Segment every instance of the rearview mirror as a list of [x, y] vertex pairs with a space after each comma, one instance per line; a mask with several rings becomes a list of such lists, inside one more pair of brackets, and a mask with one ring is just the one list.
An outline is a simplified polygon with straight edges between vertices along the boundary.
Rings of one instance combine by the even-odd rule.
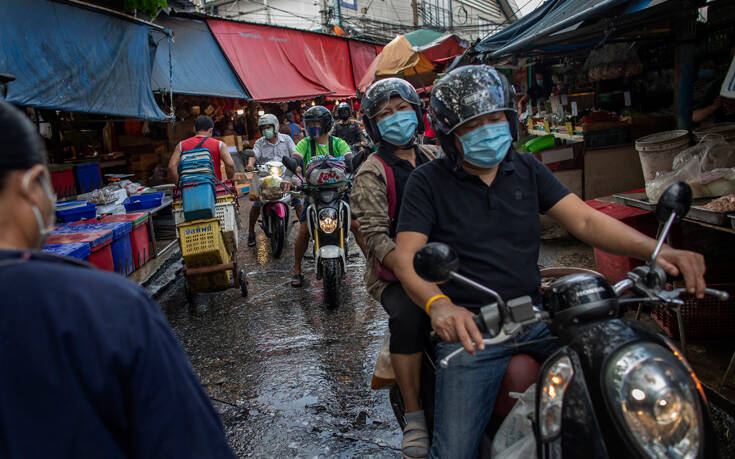
[[344, 161], [347, 173], [352, 173], [353, 171], [353, 155], [349, 155], [344, 157]]
[[692, 201], [692, 192], [691, 188], [687, 183], [679, 181], [672, 184], [666, 189], [660, 198], [656, 208], [656, 216], [659, 221], [663, 223], [667, 221], [674, 212], [678, 218], [682, 218], [686, 216], [690, 208]]
[[426, 244], [415, 254], [413, 262], [414, 268], [418, 275], [426, 281], [440, 283], [445, 282], [451, 278], [453, 273], [457, 271], [459, 267], [459, 259], [456, 253], [446, 244], [435, 242]]
[[295, 174], [297, 169], [299, 166], [298, 162], [295, 158], [288, 156], [284, 155], [281, 160], [285, 167], [291, 172]]
[[255, 156], [254, 151], [255, 150], [249, 149], [244, 149], [241, 154], [245, 157], [248, 158], [253, 157]]

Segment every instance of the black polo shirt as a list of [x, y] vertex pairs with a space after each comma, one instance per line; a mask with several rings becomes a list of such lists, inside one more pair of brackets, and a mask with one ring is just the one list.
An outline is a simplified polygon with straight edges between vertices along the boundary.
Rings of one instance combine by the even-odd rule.
[[[545, 213], [570, 192], [545, 166], [529, 154], [511, 151], [499, 167], [495, 180], [489, 188], [479, 177], [468, 174], [463, 170], [453, 171], [447, 158], [434, 161], [416, 169], [410, 176], [404, 194], [397, 232], [410, 231], [427, 235], [430, 242], [444, 242], [456, 251], [460, 259], [459, 273], [496, 290], [506, 300], [529, 294], [539, 302], [540, 275], [537, 263], [540, 245], [540, 230], [539, 213]], [[439, 287], [456, 303], [476, 312], [491, 299], [487, 295], [451, 280]]]
[[[393, 171], [394, 180], [396, 191], [396, 208], [391, 231], [391, 237], [395, 236], [397, 224], [400, 215], [402, 198], [408, 178], [415, 168], [411, 162], [400, 158], [384, 148], [379, 148], [376, 154], [381, 157]], [[415, 153], [415, 162], [417, 167], [429, 161], [422, 151], [418, 147], [414, 147]]]

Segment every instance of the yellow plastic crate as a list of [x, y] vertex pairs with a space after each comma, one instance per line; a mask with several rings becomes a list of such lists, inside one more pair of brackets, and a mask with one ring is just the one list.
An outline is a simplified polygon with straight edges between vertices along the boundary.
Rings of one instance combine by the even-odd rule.
[[199, 220], [178, 224], [177, 229], [183, 258], [187, 267], [195, 267], [210, 266], [229, 262], [230, 257], [224, 243], [219, 218]]

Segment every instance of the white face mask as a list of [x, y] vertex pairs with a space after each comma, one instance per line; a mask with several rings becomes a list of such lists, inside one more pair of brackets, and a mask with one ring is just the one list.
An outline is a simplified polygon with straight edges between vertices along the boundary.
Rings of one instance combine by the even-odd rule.
[[[43, 175], [40, 179], [41, 184], [49, 200], [51, 210], [48, 219], [49, 223], [45, 223], [43, 216], [39, 208], [34, 204], [32, 204], [32, 210], [36, 219], [39, 233], [39, 241], [37, 245], [38, 249], [43, 247], [49, 235], [55, 228], [54, 222], [55, 223], [53, 211], [57, 200], [56, 196], [49, 184], [49, 179], [47, 175]], [[24, 176], [22, 184], [24, 190], [29, 190], [31, 174], [32, 170], [27, 170]]]

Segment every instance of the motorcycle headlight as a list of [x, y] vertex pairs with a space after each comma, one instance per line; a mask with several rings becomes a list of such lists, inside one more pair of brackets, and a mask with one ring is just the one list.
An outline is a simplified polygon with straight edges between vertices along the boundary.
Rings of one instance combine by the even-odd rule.
[[329, 234], [334, 232], [337, 228], [338, 224], [337, 211], [332, 208], [324, 208], [319, 211], [319, 225], [321, 230], [325, 233]]
[[542, 440], [548, 440], [556, 436], [560, 433], [562, 421], [562, 409], [564, 396], [569, 383], [574, 375], [573, 364], [568, 356], [562, 355], [552, 364], [548, 368], [543, 375], [540, 395], [539, 400], [539, 417], [538, 422], [540, 429]]
[[280, 177], [283, 175], [283, 168], [278, 166], [271, 166], [270, 169], [270, 175]]
[[667, 349], [653, 343], [643, 343], [625, 346], [612, 356], [606, 368], [605, 387], [606, 396], [618, 420], [625, 428], [639, 451], [648, 457], [675, 457], [684, 459], [697, 457], [704, 437], [701, 409], [693, 383], [686, 372]]

